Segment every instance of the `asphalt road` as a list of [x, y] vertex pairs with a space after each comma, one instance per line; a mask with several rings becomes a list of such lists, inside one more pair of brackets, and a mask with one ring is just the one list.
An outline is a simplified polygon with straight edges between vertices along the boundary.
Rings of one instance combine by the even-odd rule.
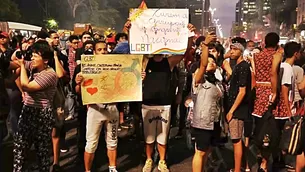
[[[119, 140], [118, 153], [118, 163], [117, 170], [120, 172], [141, 172], [145, 160], [143, 142], [136, 141], [135, 139], [126, 138]], [[177, 132], [177, 128], [172, 128], [170, 136], [168, 154], [168, 162], [171, 172], [191, 172], [191, 164], [193, 152], [187, 148], [185, 139], [173, 139]], [[60, 164], [62, 167], [64, 172], [82, 172], [84, 171], [83, 167], [75, 162], [77, 153], [76, 138], [76, 121], [71, 121], [68, 128], [67, 133], [66, 140], [70, 150], [66, 153], [61, 153], [61, 159]], [[209, 159], [209, 161], [205, 171], [210, 172], [225, 172], [232, 168], [233, 168], [233, 155], [232, 144], [228, 143], [222, 148], [218, 148], [214, 150]], [[105, 144], [103, 140], [104, 137], [101, 137], [99, 146], [96, 154], [92, 171], [95, 172], [107, 172], [108, 170], [106, 151]], [[13, 157], [12, 152], [12, 141], [4, 144], [4, 151], [2, 156], [5, 161], [4, 167], [0, 167], [0, 172], [12, 172], [12, 161]], [[251, 147], [250, 164], [252, 171], [257, 171], [256, 157], [257, 151], [254, 146]], [[35, 164], [35, 155], [34, 150], [31, 150], [29, 156], [30, 161], [29, 166]], [[273, 170], [276, 171], [287, 171], [285, 170]], [[155, 167], [154, 171], [158, 171]], [[28, 171], [36, 171], [32, 169]]]

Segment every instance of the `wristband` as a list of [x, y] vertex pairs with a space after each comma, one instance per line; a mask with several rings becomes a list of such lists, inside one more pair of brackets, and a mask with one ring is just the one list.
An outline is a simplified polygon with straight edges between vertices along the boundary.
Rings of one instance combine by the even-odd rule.
[[203, 42], [202, 43], [202, 44], [208, 47], [209, 45]]

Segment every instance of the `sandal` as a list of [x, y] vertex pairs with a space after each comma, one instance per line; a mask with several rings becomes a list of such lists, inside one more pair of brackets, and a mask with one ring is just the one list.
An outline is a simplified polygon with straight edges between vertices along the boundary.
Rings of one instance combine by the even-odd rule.
[[247, 172], [251, 172], [251, 169], [249, 168], [241, 168], [241, 171]]
[[258, 170], [258, 172], [267, 172], [267, 168], [261, 168], [261, 166]]

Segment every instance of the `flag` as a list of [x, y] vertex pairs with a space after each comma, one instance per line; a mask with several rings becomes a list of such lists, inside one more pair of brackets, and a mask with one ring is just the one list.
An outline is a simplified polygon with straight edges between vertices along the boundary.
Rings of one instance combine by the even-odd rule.
[[148, 9], [146, 4], [144, 0], [143, 0], [138, 8], [141, 9], [146, 10], [144, 9]]

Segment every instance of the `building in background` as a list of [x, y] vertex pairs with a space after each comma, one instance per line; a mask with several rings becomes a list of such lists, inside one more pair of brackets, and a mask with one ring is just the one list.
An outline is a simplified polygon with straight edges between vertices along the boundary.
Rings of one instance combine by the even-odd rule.
[[303, 43], [304, 46], [305, 40], [305, 0], [298, 0], [297, 7], [297, 25], [298, 33], [296, 35], [297, 40]]
[[212, 20], [210, 8], [210, 0], [203, 0], [202, 4], [204, 8], [203, 12], [202, 21], [203, 19], [202, 23], [203, 23], [202, 27], [205, 28], [209, 28], [207, 27], [211, 26]]
[[236, 3], [235, 16], [235, 25], [236, 23], [239, 27], [240, 26], [242, 25], [243, 15], [243, 11], [242, 0], [240, 0]]
[[209, 9], [210, 9], [210, 0], [177, 0], [177, 4], [176, 8], [187, 8], [189, 9], [190, 21], [197, 29], [201, 33], [203, 32], [203, 28], [206, 28], [210, 26], [211, 21], [211, 17]]
[[305, 0], [298, 0], [297, 13], [297, 24], [298, 26], [303, 23], [305, 22]]

